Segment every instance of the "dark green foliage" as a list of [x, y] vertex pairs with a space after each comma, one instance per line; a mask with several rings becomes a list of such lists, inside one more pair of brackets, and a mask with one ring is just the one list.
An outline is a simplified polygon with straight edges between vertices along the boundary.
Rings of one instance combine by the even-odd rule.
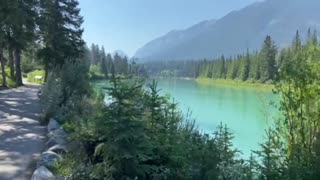
[[[319, 84], [319, 70], [320, 48], [317, 41], [316, 33], [310, 31], [305, 44], [300, 40], [299, 33], [297, 32], [291, 47], [281, 51], [276, 60], [276, 49], [274, 44], [269, 36], [265, 40], [263, 48], [260, 52], [244, 56], [239, 55], [235, 58], [231, 58], [224, 61], [223, 58], [213, 61], [204, 60], [199, 62], [183, 62], [183, 64], [187, 64], [194, 69], [194, 73], [187, 72], [186, 69], [179, 69], [181, 62], [161, 64], [159, 69], [153, 69], [154, 72], [158, 72], [163, 68], [169, 68], [171, 72], [178, 69], [176, 74], [181, 76], [186, 74], [193, 78], [193, 74], [198, 74], [194, 77], [223, 78], [220, 73], [224, 74], [222, 66], [224, 63], [226, 67], [226, 78], [232, 79], [239, 78], [243, 80], [253, 79], [265, 82], [271, 80], [275, 82], [276, 91], [281, 96], [280, 107], [281, 116], [275, 122], [266, 132], [266, 140], [261, 145], [261, 149], [254, 152], [257, 156], [257, 161], [252, 157], [245, 163], [236, 161], [232, 151], [224, 151], [220, 143], [215, 144], [218, 152], [223, 152], [218, 158], [220, 160], [214, 173], [218, 173], [221, 179], [253, 179], [286, 179], [290, 180], [295, 179], [320, 179], [319, 166], [319, 132], [320, 127], [319, 120]], [[235, 169], [240, 163], [241, 167], [239, 173], [226, 174], [219, 168], [226, 169]], [[228, 138], [222, 138], [220, 142], [228, 142]], [[228, 157], [228, 161], [221, 161]], [[227, 147], [228, 143], [224, 145]]]
[[233, 137], [226, 125], [224, 127], [222, 122], [218, 128], [218, 130], [215, 134], [216, 145], [219, 153], [218, 157], [220, 161], [217, 167], [219, 171], [218, 172], [218, 176], [222, 179], [231, 179], [237, 177], [241, 178], [240, 177], [242, 176], [241, 172], [243, 167], [241, 167], [240, 160], [239, 162], [236, 158], [238, 151], [232, 149], [232, 141]]
[[200, 78], [225, 79], [238, 79], [244, 81], [250, 80], [257, 81], [265, 82], [274, 80], [277, 71], [277, 67], [276, 58], [277, 50], [275, 45], [270, 36], [267, 36], [262, 49], [260, 52], [251, 53], [247, 50], [246, 54], [228, 58], [221, 56], [221, 58], [209, 61], [208, 60], [192, 61], [172, 61], [168, 62], [164, 61], [145, 63], [148, 69], [149, 75], [163, 76], [167, 76]]
[[61, 74], [60, 74], [62, 90], [62, 96], [61, 101], [59, 104], [60, 107], [64, 106], [69, 100], [71, 98], [75, 96], [81, 97], [87, 94], [90, 90], [88, 78], [88, 64], [86, 64], [85, 59], [80, 59], [74, 62], [68, 62], [63, 65], [61, 69]]
[[296, 34], [292, 43], [292, 47], [294, 51], [300, 51], [302, 47], [302, 43], [300, 38], [299, 31], [296, 31]]
[[115, 69], [116, 74], [125, 75], [129, 74], [128, 73], [128, 60], [126, 56], [122, 57], [117, 53], [116, 52], [113, 58], [113, 62]]
[[[227, 128], [221, 125], [213, 136], [201, 133], [196, 129], [193, 120], [187, 118], [186, 120], [177, 109], [177, 104], [169, 102], [168, 98], [160, 96], [155, 81], [148, 85], [148, 91], [144, 91], [140, 83], [133, 81], [120, 81], [113, 76], [111, 84], [111, 88], [108, 88], [108, 94], [114, 101], [106, 107], [95, 108], [91, 113], [83, 114], [81, 119], [79, 116], [77, 121], [69, 121], [77, 126], [72, 131], [77, 145], [71, 154], [82, 154], [83, 158], [80, 163], [73, 164], [70, 172], [75, 179], [78, 178], [79, 170], [82, 166], [87, 166], [83, 176], [89, 179], [188, 179], [200, 179], [205, 180], [218, 179], [222, 177], [226, 179], [235, 176], [242, 176], [243, 166], [237, 158], [237, 151], [233, 150], [232, 143], [232, 136]], [[79, 130], [83, 127], [87, 128], [84, 130]]]
[[264, 44], [259, 56], [260, 60], [260, 78], [262, 82], [265, 82], [269, 80], [273, 80], [276, 72], [276, 58], [277, 50], [274, 43], [271, 38], [270, 36], [267, 36], [264, 42]]
[[[2, 85], [6, 86], [6, 79], [15, 78], [17, 85], [22, 85], [21, 63], [25, 73], [44, 66], [48, 80], [43, 89], [41, 97], [46, 119], [54, 116], [59, 118], [64, 127], [70, 134], [73, 141], [72, 150], [64, 156], [64, 161], [57, 165], [57, 172], [72, 179], [91, 179], [95, 180], [106, 179], [149, 179], [190, 180], [197, 179], [204, 180], [227, 179], [306, 180], [320, 179], [320, 109], [319, 104], [320, 92], [319, 88], [320, 52], [316, 31], [309, 30], [305, 43], [301, 40], [298, 30], [291, 47], [281, 50], [277, 58], [277, 49], [270, 36], [266, 37], [261, 51], [250, 54], [249, 50], [244, 54], [233, 57], [223, 57], [213, 60], [166, 62], [153, 62], [142, 66], [137, 64], [135, 60], [129, 61], [125, 56], [106, 54], [104, 48], [93, 44], [90, 50], [84, 46], [81, 27], [83, 20], [76, 0], [0, 0], [0, 56]], [[254, 152], [257, 156], [245, 161], [238, 158], [239, 152], [232, 147], [233, 136], [228, 128], [221, 123], [212, 135], [205, 134], [196, 129], [194, 121], [189, 115], [183, 116], [179, 110], [177, 104], [166, 97], [160, 96], [155, 80], [145, 90], [142, 83], [128, 77], [145, 75], [146, 69], [153, 75], [190, 77], [194, 78], [203, 77], [217, 79], [234, 79], [260, 81], [265, 83], [271, 81], [275, 83], [276, 91], [281, 99], [279, 103], [281, 115], [266, 132], [266, 138], [260, 149]], [[105, 104], [101, 95], [97, 95], [91, 91], [88, 74], [90, 65], [96, 66], [106, 79], [111, 77], [111, 87], [108, 88], [107, 97], [113, 99], [109, 106]], [[118, 80], [115, 76], [127, 77], [125, 81]], [[37, 60], [36, 52], [42, 63]], [[6, 72], [5, 65], [9, 66]]]
[[146, 163], [151, 159], [151, 149], [149, 139], [145, 132], [145, 126], [143, 123], [143, 107], [138, 100], [142, 94], [140, 85], [135, 85], [131, 88], [124, 84], [120, 84], [118, 81], [114, 80], [113, 88], [110, 89], [110, 95], [114, 98], [115, 102], [110, 105], [108, 110], [104, 113], [96, 133], [100, 133], [100, 139], [101, 143], [96, 146], [94, 155], [103, 159], [103, 160], [95, 165], [91, 176], [97, 179], [135, 179], [135, 178], [142, 179], [146, 179], [148, 174], [152, 174], [153, 168]]
[[[254, 80], [259, 81], [261, 72], [260, 63], [260, 56], [256, 53], [250, 54], [249, 49], [245, 55], [239, 55], [234, 58], [226, 58], [222, 55], [221, 58], [210, 61], [206, 60], [194, 61], [178, 61], [162, 62], [164, 61], [145, 63], [146, 66], [150, 75], [162, 76], [166, 76], [170, 77], [174, 76], [176, 77], [180, 77], [203, 78], [201, 77], [216, 79], [238, 79], [244, 81], [250, 80]], [[277, 71], [274, 68], [273, 71]], [[274, 67], [277, 65], [275, 63]]]
[[100, 53], [101, 53], [100, 49], [98, 45], [93, 44], [91, 45], [90, 54], [91, 52], [90, 56], [91, 54], [90, 60], [91, 64], [96, 65], [100, 63], [101, 63], [102, 58], [103, 58]]
[[84, 50], [84, 42], [82, 39], [82, 33], [83, 31], [81, 27], [83, 19], [80, 15], [80, 10], [78, 7], [78, 1], [74, 0], [56, 0], [52, 1], [48, 0], [40, 1], [39, 31], [41, 42], [43, 45], [39, 52], [39, 56], [43, 61], [46, 73], [45, 79], [47, 79], [47, 76], [50, 70], [54, 68], [59, 67], [70, 61], [72, 62], [82, 57]]
[[144, 67], [138, 64], [133, 60], [132, 59], [129, 63], [128, 57], [124, 56], [121, 56], [117, 53], [115, 53], [113, 57], [109, 52], [107, 56], [103, 47], [100, 48], [98, 45], [92, 44], [90, 51], [89, 49], [88, 51], [90, 55], [89, 58], [88, 58], [91, 64], [91, 69], [90, 71], [91, 79], [95, 80], [102, 79], [108, 79], [111, 75], [114, 72], [116, 76], [123, 77], [121, 78], [126, 78], [132, 76], [145, 76], [145, 72]]
[[291, 48], [286, 49], [281, 52], [279, 63], [279, 71], [276, 83], [276, 91], [281, 95], [280, 110], [283, 115], [283, 119], [279, 120], [277, 133], [281, 135], [281, 139], [285, 141], [284, 147], [286, 154], [284, 164], [285, 169], [284, 171], [285, 179], [319, 179], [318, 169], [319, 167], [315, 160], [318, 159], [317, 149], [313, 148], [317, 145], [318, 130], [320, 126], [318, 121], [319, 113], [318, 99], [319, 93], [319, 88], [317, 83], [319, 78], [318, 74], [320, 53], [318, 45], [308, 42], [306, 44], [302, 44], [298, 33], [298, 31]]
[[109, 73], [108, 68], [108, 64], [106, 58], [107, 57], [103, 57], [101, 63], [101, 70], [105, 77], [106, 78], [108, 78], [108, 71]]
[[2, 81], [2, 87], [6, 87], [7, 85], [6, 77], [5, 66], [5, 61], [3, 55], [3, 50], [0, 46], [0, 59], [1, 67]]
[[[37, 70], [41, 70], [43, 69], [43, 65], [41, 61], [41, 60], [38, 59], [37, 54], [38, 51], [40, 47], [40, 45], [35, 43], [30, 44], [28, 48], [25, 49], [22, 55], [23, 59], [21, 66], [22, 70], [23, 73], [26, 74], [33, 71]], [[8, 57], [10, 60], [10, 51], [8, 51]], [[9, 66], [11, 70], [11, 67], [10, 63], [9, 61]], [[14, 77], [14, 74], [13, 75]]]
[[267, 129], [269, 130], [266, 130], [266, 140], [265, 142], [261, 144], [261, 150], [256, 152], [255, 152], [261, 161], [260, 165], [259, 163], [258, 165], [258, 169], [260, 173], [260, 175], [259, 175], [261, 179], [272, 180], [280, 180], [284, 178], [283, 176], [284, 162], [284, 151], [283, 149], [284, 145], [281, 141], [280, 139], [281, 139], [279, 135], [277, 135], [277, 132], [271, 129]]
[[[7, 48], [9, 51], [9, 59], [11, 71], [11, 77], [15, 76], [15, 81], [18, 86], [23, 85], [22, 81], [21, 64], [21, 52], [26, 49], [31, 42], [35, 39], [35, 35], [37, 12], [37, 0], [29, 0], [25, 1], [19, 0], [3, 0], [0, 5], [1, 9], [0, 14], [0, 25], [1, 30], [0, 34], [2, 43], [3, 43], [0, 48], [2, 49]], [[13, 57], [15, 60], [15, 64], [13, 64]], [[15, 65], [15, 69], [13, 68]]]
[[241, 75], [241, 80], [244, 81], [248, 80], [250, 71], [250, 57], [249, 50], [247, 50], [247, 53], [243, 60], [245, 62], [243, 62], [244, 64], [242, 65], [243, 69]]

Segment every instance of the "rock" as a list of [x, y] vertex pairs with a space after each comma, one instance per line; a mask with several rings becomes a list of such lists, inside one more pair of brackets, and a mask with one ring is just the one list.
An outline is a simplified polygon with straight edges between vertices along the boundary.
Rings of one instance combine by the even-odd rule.
[[45, 167], [43, 166], [41, 166], [37, 168], [33, 174], [31, 178], [31, 180], [48, 180], [55, 179], [54, 175]]
[[60, 127], [59, 123], [54, 119], [52, 117], [49, 121], [48, 126], [47, 125], [48, 132], [52, 132], [51, 131], [61, 128]]
[[68, 136], [66, 132], [62, 129], [61, 128], [51, 131], [48, 135], [48, 139], [49, 139], [46, 146], [51, 147], [58, 144], [59, 145], [66, 145], [67, 143]]
[[49, 138], [49, 139], [46, 144], [48, 146], [46, 147], [51, 147], [57, 145], [66, 145], [67, 143], [67, 141], [63, 138], [59, 137], [55, 137], [53, 138]]
[[37, 94], [39, 98], [42, 94], [42, 90], [40, 89], [37, 93]]
[[68, 135], [63, 129], [59, 128], [60, 129], [56, 129], [50, 132], [49, 132], [48, 136], [49, 138], [53, 138], [58, 137], [67, 139], [68, 137]]
[[50, 151], [54, 152], [58, 154], [62, 154], [68, 152], [68, 149], [66, 145], [62, 144], [57, 144], [53, 146], [48, 149], [48, 151]]
[[55, 166], [56, 162], [62, 159], [62, 157], [56, 153], [51, 151], [45, 151], [47, 152], [43, 152], [40, 159], [37, 164], [37, 167], [45, 166], [46, 167], [51, 167]]

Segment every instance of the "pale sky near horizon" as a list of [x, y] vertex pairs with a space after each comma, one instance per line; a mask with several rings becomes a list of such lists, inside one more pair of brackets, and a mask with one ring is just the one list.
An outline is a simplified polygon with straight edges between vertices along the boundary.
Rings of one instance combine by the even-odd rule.
[[260, 0], [79, 0], [81, 11], [81, 15], [84, 16], [84, 39], [90, 48], [92, 43], [103, 45], [107, 52], [112, 52], [116, 50], [120, 50], [127, 54], [129, 57], [133, 56], [136, 50], [151, 40], [163, 35], [172, 30], [177, 30], [184, 29], [204, 20], [218, 19], [234, 10], [238, 10], [250, 4]]

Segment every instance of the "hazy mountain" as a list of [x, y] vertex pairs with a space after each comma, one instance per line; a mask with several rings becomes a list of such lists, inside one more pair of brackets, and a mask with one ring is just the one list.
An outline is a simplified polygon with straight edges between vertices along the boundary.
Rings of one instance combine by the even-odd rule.
[[312, 28], [320, 31], [320, 0], [264, 0], [266, 1], [257, 2], [249, 6], [238, 11], [234, 11], [218, 20], [204, 21], [187, 29], [179, 31], [173, 31], [148, 43], [136, 52], [135, 57], [144, 60], [183, 60], [190, 59], [211, 58], [219, 56], [223, 54], [227, 56], [245, 52], [248, 47], [251, 50], [260, 49], [263, 41], [266, 35], [271, 35], [279, 47], [284, 47], [291, 43], [297, 29], [303, 37], [306, 33], [308, 28]]

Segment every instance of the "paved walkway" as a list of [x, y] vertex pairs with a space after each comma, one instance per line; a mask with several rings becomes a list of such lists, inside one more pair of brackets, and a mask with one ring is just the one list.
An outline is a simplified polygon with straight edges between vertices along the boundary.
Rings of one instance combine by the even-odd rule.
[[45, 127], [39, 125], [38, 120], [40, 112], [40, 107], [37, 93], [40, 87], [36, 85], [27, 85], [24, 87], [0, 91], [0, 180], [21, 180], [30, 179], [30, 175], [34, 169], [35, 161], [34, 159], [40, 155], [40, 153], [44, 148], [45, 135], [46, 131]]

